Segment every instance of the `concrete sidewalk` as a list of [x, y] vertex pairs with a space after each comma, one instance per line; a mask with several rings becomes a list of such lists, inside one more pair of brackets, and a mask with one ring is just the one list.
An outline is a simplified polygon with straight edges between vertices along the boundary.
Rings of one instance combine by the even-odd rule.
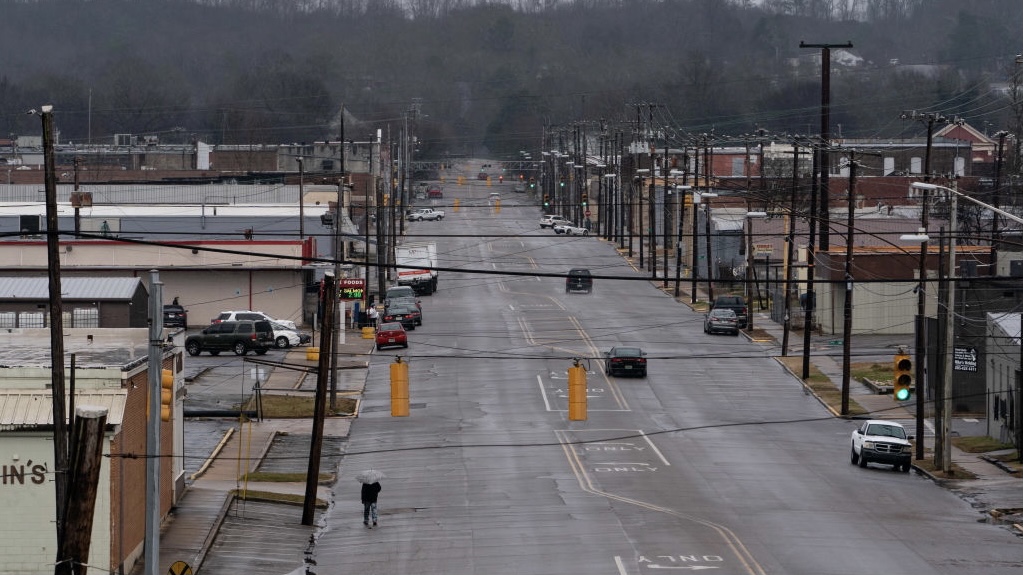
[[[190, 483], [161, 527], [159, 572], [168, 573], [173, 562], [184, 561], [198, 573], [238, 492], [247, 491], [262, 491], [285, 494], [305, 495], [305, 482], [284, 483], [280, 482], [262, 483], [244, 481], [245, 475], [258, 469], [278, 434], [311, 435], [312, 423], [310, 419], [269, 419], [247, 422], [229, 429], [218, 446], [199, 470], [192, 475]], [[349, 331], [346, 335], [346, 343], [339, 346], [338, 392], [361, 394], [365, 384], [369, 359], [375, 344], [374, 339], [362, 339], [360, 333]], [[262, 386], [263, 394], [287, 393], [291, 391], [315, 391], [316, 375], [305, 371], [274, 366]], [[324, 423], [324, 437], [346, 437], [350, 432], [351, 417], [328, 417]], [[288, 365], [314, 367], [317, 362], [306, 359], [307, 352], [305, 347], [288, 350], [281, 363]], [[331, 486], [319, 486], [317, 498], [327, 501], [332, 499]], [[132, 574], [141, 574], [144, 566], [141, 562], [132, 570]], [[321, 469], [324, 474], [332, 469]]]

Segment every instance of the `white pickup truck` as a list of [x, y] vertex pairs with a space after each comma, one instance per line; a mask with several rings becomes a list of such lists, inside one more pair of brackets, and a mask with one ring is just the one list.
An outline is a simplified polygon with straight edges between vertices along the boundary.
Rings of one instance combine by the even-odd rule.
[[439, 210], [435, 210], [431, 208], [418, 208], [409, 213], [407, 217], [408, 221], [438, 220], [442, 220], [446, 212]]

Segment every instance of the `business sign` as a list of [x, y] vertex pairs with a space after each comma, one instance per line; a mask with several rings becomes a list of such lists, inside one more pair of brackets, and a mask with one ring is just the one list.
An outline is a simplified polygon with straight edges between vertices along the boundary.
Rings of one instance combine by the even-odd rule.
[[769, 243], [754, 243], [754, 256], [769, 256], [773, 254], [773, 244]]
[[978, 372], [978, 364], [977, 351], [975, 347], [954, 346], [953, 365], [953, 371]]
[[347, 278], [339, 280], [339, 298], [343, 300], [359, 300], [364, 299], [366, 284], [365, 278]]

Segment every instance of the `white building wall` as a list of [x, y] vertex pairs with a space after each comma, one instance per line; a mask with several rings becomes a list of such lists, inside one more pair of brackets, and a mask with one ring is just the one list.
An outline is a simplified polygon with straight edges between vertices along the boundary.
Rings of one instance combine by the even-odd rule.
[[[0, 433], [0, 456], [3, 468], [3, 478], [0, 482], [0, 504], [4, 510], [5, 519], [0, 525], [0, 575], [52, 575], [56, 556], [55, 507], [55, 495], [53, 479], [53, 438], [43, 433]], [[101, 470], [95, 510], [89, 561], [90, 570], [105, 572], [110, 571], [110, 491], [109, 458], [105, 457]], [[109, 455], [109, 441], [104, 441], [104, 455]]]

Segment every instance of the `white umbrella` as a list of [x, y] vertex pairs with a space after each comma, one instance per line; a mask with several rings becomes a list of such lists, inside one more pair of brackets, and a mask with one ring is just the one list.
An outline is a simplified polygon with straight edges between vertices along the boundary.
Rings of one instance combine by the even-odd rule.
[[365, 470], [357, 474], [354, 478], [358, 481], [365, 484], [370, 484], [378, 482], [381, 479], [385, 478], [384, 473], [377, 470], [371, 469], [369, 470]]

